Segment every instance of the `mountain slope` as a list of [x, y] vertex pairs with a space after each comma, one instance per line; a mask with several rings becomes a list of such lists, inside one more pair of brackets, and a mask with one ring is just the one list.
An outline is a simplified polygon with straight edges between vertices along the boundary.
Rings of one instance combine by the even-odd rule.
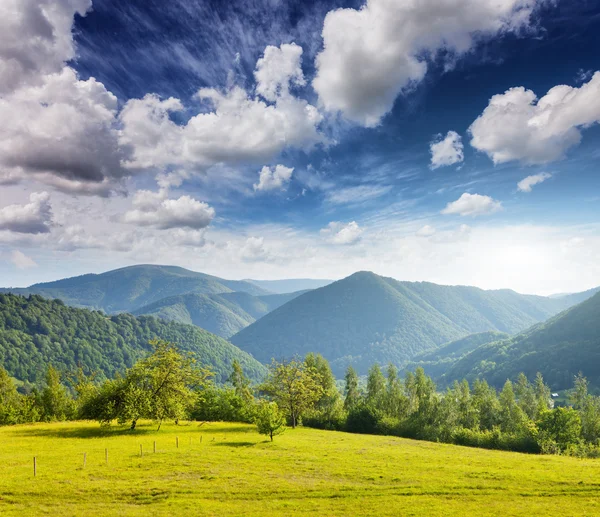
[[98, 371], [108, 377], [131, 366], [150, 349], [148, 342], [156, 337], [176, 343], [184, 350], [193, 352], [200, 363], [209, 367], [216, 375], [217, 381], [224, 381], [230, 373], [233, 360], [238, 359], [249, 377], [258, 380], [265, 374], [265, 367], [249, 355], [223, 339], [195, 326], [166, 322], [150, 317], [135, 317], [126, 313], [108, 317], [100, 312], [69, 307], [59, 300], [49, 300], [36, 295], [25, 297], [9, 294], [0, 294], [0, 363], [12, 376], [24, 381], [35, 382], [43, 379], [48, 363], [63, 369], [73, 370], [80, 365], [87, 371]]
[[540, 371], [553, 390], [565, 389], [572, 386], [574, 375], [581, 371], [593, 385], [600, 387], [600, 293], [596, 293], [593, 297], [541, 324], [536, 325], [524, 332], [509, 339], [493, 342], [479, 347], [456, 363], [445, 376], [446, 382], [461, 378], [473, 379], [479, 377], [485, 378], [493, 385], [500, 386], [509, 378], [515, 378], [521, 371], [530, 378]]
[[132, 311], [134, 315], [149, 315], [170, 321], [196, 325], [224, 338], [228, 338], [264, 315], [304, 292], [281, 295], [274, 295], [254, 296], [247, 293], [237, 292], [207, 295], [192, 293], [164, 298], [151, 304]]
[[227, 280], [173, 266], [139, 265], [119, 269], [100, 274], [89, 274], [47, 283], [36, 284], [24, 289], [3, 289], [18, 294], [38, 294], [48, 298], [57, 298], [69, 305], [103, 310], [108, 313], [131, 311], [166, 297], [194, 292], [202, 294], [214, 294], [240, 291], [255, 295], [271, 294], [267, 291], [249, 282]]
[[232, 337], [231, 341], [263, 362], [313, 351], [321, 353], [331, 362], [336, 374], [340, 375], [348, 364], [353, 364], [363, 374], [373, 362], [403, 364], [419, 353], [436, 348], [442, 344], [476, 332], [497, 331], [516, 333], [559, 312], [570, 305], [568, 300], [522, 295], [509, 290], [487, 291], [472, 287], [444, 286], [423, 282], [401, 282], [366, 272], [359, 272], [347, 278], [304, 294], [273, 311]]
[[439, 378], [459, 360], [472, 351], [484, 344], [505, 339], [510, 337], [508, 334], [494, 331], [471, 334], [458, 340], [447, 343], [432, 351], [416, 355], [408, 364], [404, 365], [404, 369], [408, 371], [413, 371], [418, 367], [422, 367], [428, 375], [435, 379]]

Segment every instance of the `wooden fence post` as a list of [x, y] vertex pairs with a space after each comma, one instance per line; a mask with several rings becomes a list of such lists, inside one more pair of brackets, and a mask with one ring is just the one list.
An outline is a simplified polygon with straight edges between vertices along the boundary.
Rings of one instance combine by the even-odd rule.
[[34, 477], [36, 477], [37, 471], [37, 463], [35, 455], [33, 458], [33, 467]]
[[140, 457], [143, 457], [143, 447], [141, 443], [140, 446]]
[[86, 466], [87, 453], [84, 452], [83, 455], [83, 468], [87, 467]]
[[156, 441], [154, 441], [153, 446], [153, 452], [156, 453]]
[[179, 439], [177, 435], [176, 440], [176, 448], [180, 447], [179, 446]]
[[108, 450], [109, 449], [105, 448], [105, 462], [107, 466], [108, 464]]

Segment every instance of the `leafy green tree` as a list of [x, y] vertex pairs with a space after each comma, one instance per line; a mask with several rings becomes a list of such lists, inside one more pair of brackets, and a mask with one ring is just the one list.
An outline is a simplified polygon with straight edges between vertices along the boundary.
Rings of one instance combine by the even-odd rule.
[[359, 388], [359, 380], [357, 372], [352, 366], [348, 366], [345, 376], [345, 391], [344, 410], [350, 411], [356, 407], [357, 407], [360, 402], [361, 396]]
[[527, 418], [524, 412], [518, 405], [514, 391], [512, 382], [508, 379], [499, 395], [500, 411], [500, 426], [503, 432], [512, 433], [519, 433], [524, 429]]
[[581, 422], [579, 414], [572, 408], [557, 407], [553, 410], [547, 411], [542, 414], [537, 424], [542, 445], [542, 450], [550, 444], [555, 444], [560, 451], [564, 451], [571, 445], [577, 444], [580, 439], [581, 429]]
[[260, 389], [275, 400], [280, 408], [284, 409], [288, 413], [293, 429], [297, 425], [304, 411], [313, 407], [323, 394], [320, 376], [314, 368], [306, 366], [305, 362], [295, 359], [288, 362], [278, 362], [274, 360], [270, 366], [267, 378]]
[[367, 380], [366, 399], [366, 403], [373, 408], [382, 411], [385, 409], [386, 388], [386, 379], [377, 363], [369, 369]]
[[272, 442], [274, 436], [281, 434], [285, 431], [285, 417], [275, 402], [262, 401], [258, 406], [255, 417], [255, 421], [259, 433], [269, 436]]
[[534, 389], [535, 395], [537, 402], [537, 410], [534, 419], [538, 419], [541, 414], [545, 411], [553, 408], [554, 404], [551, 395], [551, 391], [549, 387], [545, 384], [542, 374], [538, 371], [534, 382]]
[[238, 360], [234, 359], [232, 366], [232, 372], [228, 380], [233, 385], [236, 395], [246, 403], [251, 404], [254, 398], [251, 386], [251, 382], [244, 373], [242, 366]]
[[580, 372], [575, 378], [574, 385], [574, 389], [571, 395], [571, 402], [580, 415], [582, 429], [581, 432], [582, 436], [587, 442], [597, 444], [600, 440], [600, 397], [594, 397], [588, 393], [588, 381]]
[[538, 403], [534, 386], [531, 385], [524, 373], [520, 373], [514, 387], [515, 396], [518, 404], [528, 418], [532, 420], [536, 419], [538, 411]]
[[48, 366], [46, 378], [46, 385], [41, 393], [41, 397], [42, 416], [45, 421], [55, 421], [53, 420], [63, 421], [73, 416], [74, 410], [74, 401], [69, 395], [66, 388], [61, 382], [61, 377], [59, 371], [52, 366]]
[[311, 409], [307, 409], [305, 417], [325, 429], [333, 429], [341, 427], [341, 423], [343, 419], [343, 404], [340, 393], [337, 388], [335, 378], [332, 372], [328, 361], [320, 354], [309, 353], [305, 358], [305, 364], [308, 369], [316, 372], [317, 378], [321, 388], [322, 393]]
[[4, 368], [0, 367], [0, 425], [8, 425], [20, 423], [21, 402], [21, 398], [12, 379]]
[[95, 398], [88, 403], [85, 413], [105, 424], [115, 419], [121, 424], [131, 420], [131, 430], [135, 429], [139, 418], [148, 418], [158, 422], [158, 430], [165, 419], [172, 419], [176, 421], [186, 416], [196, 400], [197, 392], [206, 386], [212, 374], [209, 370], [197, 367], [194, 358], [189, 354], [182, 354], [175, 345], [165, 341], [153, 341], [154, 352], [127, 371], [124, 377], [119, 377], [104, 384]]
[[472, 392], [473, 406], [479, 417], [479, 423], [480, 429], [490, 431], [500, 423], [500, 406], [495, 389], [489, 386], [486, 381], [476, 379], [474, 383]]
[[386, 392], [385, 397], [385, 412], [390, 416], [396, 418], [405, 417], [408, 409], [408, 401], [403, 392], [403, 387], [398, 375], [398, 370], [394, 365], [390, 363], [387, 368]]

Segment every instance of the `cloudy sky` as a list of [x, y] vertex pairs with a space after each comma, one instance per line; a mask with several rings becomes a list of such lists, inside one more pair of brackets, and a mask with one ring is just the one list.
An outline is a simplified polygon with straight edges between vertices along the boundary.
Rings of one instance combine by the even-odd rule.
[[600, 3], [596, 0], [287, 0], [170, 0], [0, 0], [0, 286], [18, 286], [139, 263], [173, 264], [229, 278], [340, 278], [361, 269], [401, 279], [502, 288], [541, 294], [576, 291], [600, 285]]

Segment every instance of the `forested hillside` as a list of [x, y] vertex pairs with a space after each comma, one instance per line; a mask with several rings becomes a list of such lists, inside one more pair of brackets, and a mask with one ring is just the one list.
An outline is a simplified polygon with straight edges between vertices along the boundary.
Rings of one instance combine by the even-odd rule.
[[595, 387], [600, 387], [600, 292], [591, 298], [551, 319], [509, 339], [493, 342], [478, 348], [456, 363], [448, 372], [445, 377], [446, 382], [464, 378], [468, 379], [483, 378], [495, 386], [501, 386], [507, 378], [515, 378], [521, 372], [531, 376], [540, 371], [553, 390], [558, 390], [570, 387], [574, 376], [581, 371]]
[[402, 282], [365, 272], [361, 272], [322, 288], [308, 292], [273, 311], [232, 337], [231, 341], [264, 363], [271, 359], [303, 355], [310, 351], [321, 353], [332, 363], [332, 368], [339, 377], [350, 363], [363, 375], [374, 362], [403, 364], [419, 353], [437, 348], [442, 344], [477, 332], [496, 331], [512, 334], [523, 330], [560, 312], [571, 305], [570, 297], [555, 299], [537, 296], [521, 295], [510, 290], [488, 291], [472, 287], [444, 286], [423, 282]]
[[305, 292], [279, 294], [256, 296], [241, 292], [214, 294], [201, 294], [191, 293], [164, 298], [156, 302], [133, 311], [134, 315], [150, 315], [167, 320], [196, 325], [224, 338], [228, 338], [274, 309]]
[[38, 294], [48, 298], [57, 298], [72, 306], [103, 310], [108, 313], [129, 312], [167, 297], [188, 293], [214, 294], [240, 291], [255, 295], [271, 294], [267, 291], [249, 282], [227, 280], [173, 266], [138, 265], [119, 269], [100, 274], [89, 274], [47, 283], [36, 284], [24, 289], [3, 289], [18, 294]]
[[430, 352], [425, 352], [414, 357], [410, 362], [403, 366], [405, 370], [413, 371], [418, 367], [422, 367], [427, 375], [437, 380], [460, 359], [483, 344], [508, 338], [508, 334], [495, 331], [489, 331], [487, 332], [471, 334], [458, 340], [442, 345], [438, 348]]
[[158, 338], [175, 343], [183, 350], [193, 352], [200, 363], [210, 368], [216, 375], [217, 380], [222, 381], [228, 376], [234, 359], [239, 360], [250, 379], [259, 380], [265, 372], [264, 366], [225, 340], [195, 326], [163, 321], [152, 317], [137, 317], [127, 314], [121, 314], [109, 317], [100, 312], [68, 307], [62, 301], [46, 299], [36, 295], [26, 297], [9, 294], [0, 294], [0, 363], [12, 376], [23, 381], [36, 382], [44, 377], [48, 364], [69, 371], [82, 366], [86, 372], [97, 371], [109, 378], [131, 366], [150, 349], [148, 341]]

